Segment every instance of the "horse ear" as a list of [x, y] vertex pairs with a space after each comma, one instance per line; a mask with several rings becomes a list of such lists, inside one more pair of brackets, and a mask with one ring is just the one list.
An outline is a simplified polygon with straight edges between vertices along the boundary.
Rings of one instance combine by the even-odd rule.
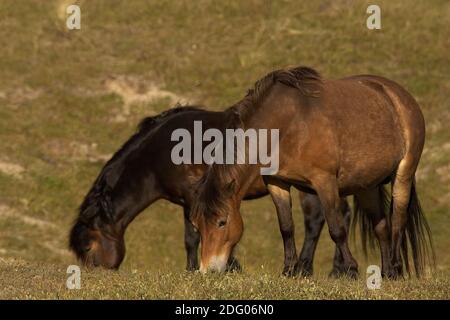
[[105, 218], [106, 222], [113, 222], [114, 220], [114, 208], [111, 196], [111, 189], [109, 186], [105, 186], [102, 197], [99, 199], [102, 210], [101, 212], [103, 217]]
[[90, 205], [80, 212], [80, 220], [87, 222], [88, 221], [96, 215], [98, 211], [98, 207], [97, 204], [90, 204]]
[[225, 191], [227, 195], [227, 196], [231, 196], [232, 195], [236, 192], [236, 182], [234, 178], [233, 180], [226, 185]]

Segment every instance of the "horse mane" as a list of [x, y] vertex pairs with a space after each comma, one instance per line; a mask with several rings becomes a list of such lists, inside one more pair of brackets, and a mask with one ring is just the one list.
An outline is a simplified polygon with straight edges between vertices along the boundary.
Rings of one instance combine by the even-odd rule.
[[[311, 68], [303, 66], [293, 68], [276, 70], [271, 72], [256, 82], [243, 99], [225, 111], [228, 122], [227, 128], [243, 128], [243, 119], [247, 119], [257, 108], [262, 100], [267, 96], [271, 89], [275, 84], [279, 83], [298, 90], [301, 95], [308, 97], [316, 97], [319, 95], [322, 83], [322, 79], [319, 73]], [[230, 194], [227, 190], [226, 186], [232, 184], [234, 180], [243, 175], [244, 171], [245, 165], [238, 165], [235, 160], [234, 164], [215, 164], [211, 165], [206, 173], [197, 185], [198, 198], [193, 209], [193, 218], [204, 216], [208, 218], [216, 216], [222, 211], [228, 209], [229, 202], [226, 201]], [[237, 154], [236, 149], [234, 153], [236, 161]]]
[[297, 89], [305, 96], [315, 96], [319, 93], [316, 91], [312, 91], [307, 87], [310, 85], [316, 85], [321, 83], [321, 77], [319, 73], [310, 67], [300, 66], [295, 68], [275, 70], [269, 73], [255, 83], [252, 89], [250, 89], [248, 95], [252, 96], [254, 100], [258, 101], [262, 99], [273, 85], [278, 82], [290, 87]]
[[[242, 165], [236, 164], [216, 164], [212, 163], [206, 172], [194, 185], [194, 189], [197, 199], [194, 203], [191, 213], [191, 218], [195, 219], [201, 216], [211, 217], [216, 216], [228, 206], [227, 198], [230, 194], [230, 188], [224, 186], [231, 184], [242, 171]], [[234, 107], [231, 107], [224, 111], [224, 130], [229, 129], [237, 129], [242, 128], [242, 123], [240, 120], [240, 115]], [[236, 163], [237, 151], [234, 154], [235, 159], [234, 163]], [[225, 144], [222, 146], [224, 149], [224, 157], [226, 150]]]
[[268, 94], [275, 84], [280, 83], [284, 85], [298, 90], [300, 94], [306, 97], [317, 97], [319, 96], [322, 83], [322, 79], [319, 73], [315, 70], [309, 67], [303, 66], [293, 68], [279, 69], [271, 72], [256, 82], [244, 98], [232, 107], [236, 109], [241, 118], [245, 118], [255, 110], [260, 103]]
[[105, 221], [110, 222], [114, 220], [114, 208], [112, 200], [112, 191], [120, 177], [124, 169], [123, 162], [129, 156], [153, 133], [155, 129], [172, 115], [192, 111], [204, 111], [200, 108], [195, 106], [186, 106], [176, 105], [176, 106], [155, 116], [146, 117], [140, 121], [136, 131], [114, 154], [105, 164], [95, 181], [90, 190], [85, 197], [79, 209], [79, 215], [77, 220], [89, 224], [95, 217], [99, 216]]
[[140, 122], [137, 127], [137, 134], [143, 131], [148, 131], [146, 130], [152, 129], [158, 124], [165, 120], [170, 116], [175, 114], [193, 111], [203, 111], [205, 110], [197, 106], [193, 106], [187, 105], [185, 106], [178, 104], [174, 106], [174, 107], [154, 116], [150, 116], [143, 118]]

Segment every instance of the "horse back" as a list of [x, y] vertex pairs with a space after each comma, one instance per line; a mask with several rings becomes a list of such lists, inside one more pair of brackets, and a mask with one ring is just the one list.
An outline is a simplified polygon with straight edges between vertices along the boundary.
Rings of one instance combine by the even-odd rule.
[[[282, 103], [287, 105], [284, 114], [277, 110], [271, 118], [284, 125], [280, 130], [280, 175], [293, 180], [314, 180], [313, 175], [326, 173], [336, 175], [343, 194], [352, 193], [355, 189], [369, 187], [379, 184], [393, 173], [404, 155], [405, 145], [400, 116], [395, 106], [385, 93], [356, 79], [344, 79], [340, 80], [324, 80], [318, 98], [304, 98], [293, 89], [279, 86], [274, 89], [268, 98], [267, 104], [279, 103], [277, 108], [283, 108]], [[278, 117], [285, 117], [284, 121], [279, 121]], [[290, 99], [282, 98], [290, 95]]]

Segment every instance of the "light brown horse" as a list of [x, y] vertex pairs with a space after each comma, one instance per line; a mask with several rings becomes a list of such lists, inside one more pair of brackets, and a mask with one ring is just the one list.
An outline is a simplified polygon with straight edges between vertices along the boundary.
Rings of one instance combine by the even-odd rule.
[[[279, 129], [279, 169], [276, 174], [263, 177], [277, 208], [288, 207], [291, 186], [319, 196], [331, 237], [342, 254], [346, 273], [351, 277], [356, 277], [358, 272], [357, 264], [348, 247], [347, 232], [340, 207], [340, 196], [353, 195], [373, 216], [372, 224], [381, 249], [382, 273], [394, 279], [403, 274], [403, 262], [408, 270], [407, 243], [409, 239], [417, 276], [421, 274], [430, 255], [428, 248], [432, 249], [430, 231], [419, 205], [415, 185], [415, 172], [423, 149], [425, 134], [424, 120], [418, 104], [408, 92], [395, 82], [378, 76], [362, 75], [336, 80], [322, 79], [316, 71], [305, 67], [291, 69], [274, 71], [258, 81], [246, 97], [228, 110], [234, 116], [234, 127], [245, 129]], [[211, 165], [198, 188], [198, 193], [193, 205], [191, 220], [201, 234], [201, 271], [214, 270], [223, 271], [229, 256], [242, 236], [243, 224], [239, 210], [241, 201], [252, 182], [260, 176], [261, 164], [215, 164]], [[386, 183], [391, 183], [391, 214], [385, 215], [380, 204], [380, 195]]]

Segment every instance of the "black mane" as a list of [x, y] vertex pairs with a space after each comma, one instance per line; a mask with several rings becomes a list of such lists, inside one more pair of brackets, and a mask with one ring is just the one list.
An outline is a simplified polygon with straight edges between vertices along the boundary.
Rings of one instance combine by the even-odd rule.
[[114, 210], [111, 198], [111, 192], [118, 180], [123, 170], [123, 161], [144, 142], [157, 126], [165, 121], [168, 117], [179, 113], [191, 111], [202, 111], [201, 108], [193, 106], [177, 106], [154, 116], [142, 119], [137, 128], [136, 133], [129, 138], [104, 166], [87, 195], [85, 197], [79, 209], [79, 220], [87, 224], [95, 217], [99, 215], [106, 221], [112, 221], [114, 218]]

